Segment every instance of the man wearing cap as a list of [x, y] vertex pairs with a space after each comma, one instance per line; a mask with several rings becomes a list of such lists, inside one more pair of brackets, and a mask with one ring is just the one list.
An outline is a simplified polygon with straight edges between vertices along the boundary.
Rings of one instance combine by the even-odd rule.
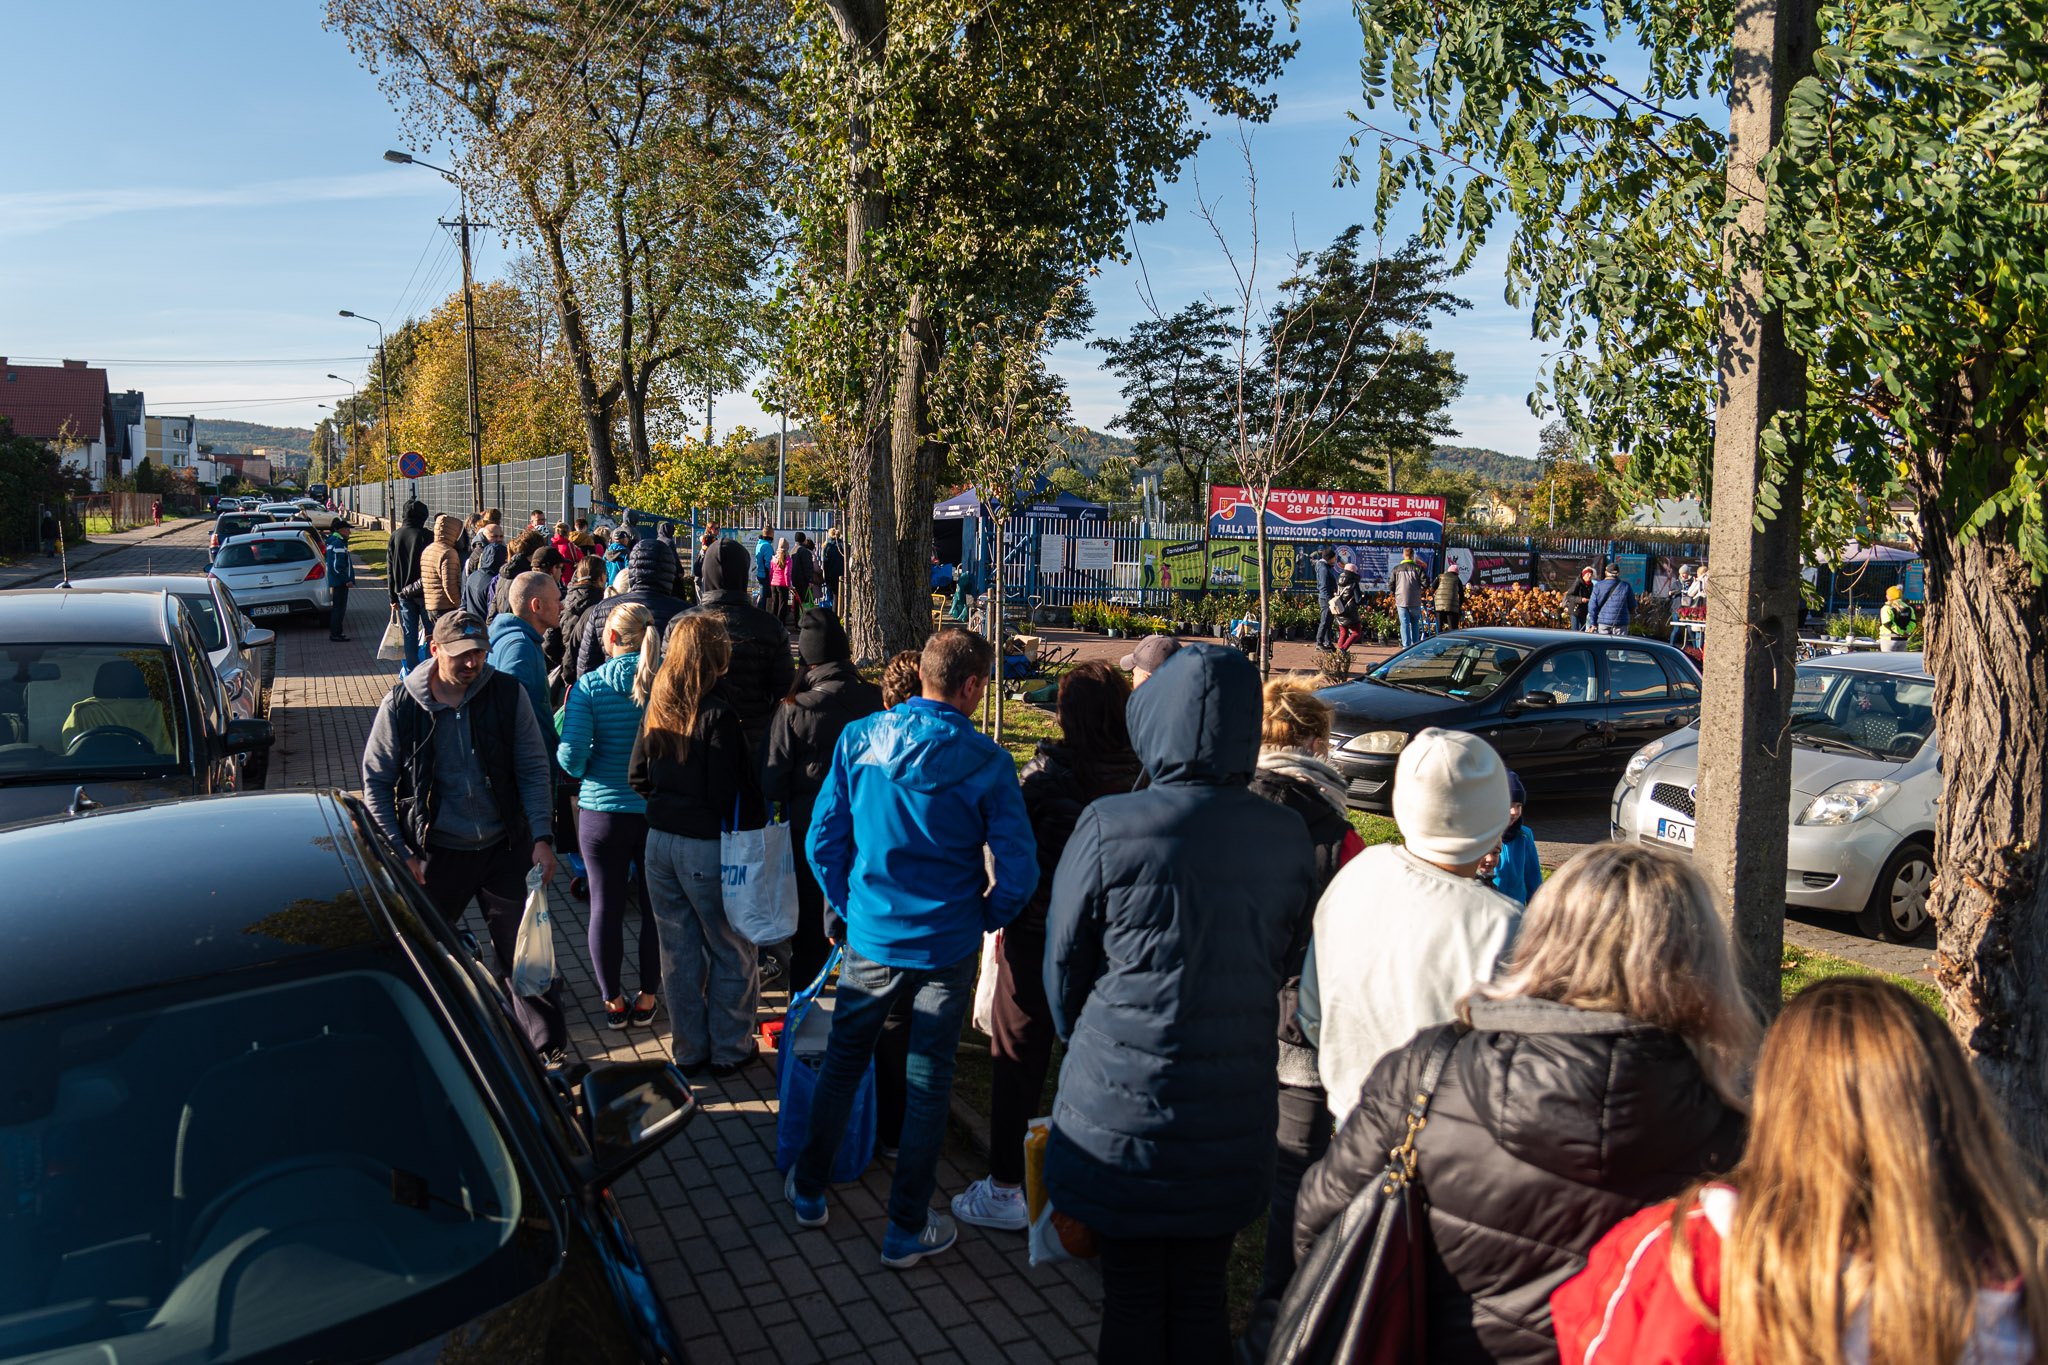
[[530, 866], [551, 880], [556, 870], [551, 819], [550, 756], [532, 703], [516, 678], [488, 666], [486, 624], [473, 614], [453, 610], [435, 622], [427, 659], [405, 676], [381, 701], [363, 754], [362, 783], [373, 823], [394, 847], [448, 924], [457, 925], [472, 899], [480, 903], [515, 1020], [550, 1066], [565, 1060], [566, 1029], [559, 1002], [560, 980], [541, 998], [514, 996], [508, 987]]
[[1464, 732], [1425, 728], [1408, 741], [1397, 764], [1392, 809], [1404, 843], [1368, 847], [1345, 864], [1326, 888], [1315, 912], [1313, 935], [1299, 990], [1298, 1023], [1318, 1048], [1318, 1068], [1337, 1127], [1341, 1127], [1378, 1060], [1423, 1029], [1452, 1020], [1458, 1002], [1473, 985], [1491, 979], [1519, 927], [1521, 906], [1473, 878], [1483, 859], [1500, 848], [1511, 814], [1509, 774], [1498, 753], [1481, 738]]
[[1157, 671], [1181, 647], [1177, 637], [1166, 634], [1152, 634], [1141, 640], [1131, 653], [1121, 657], [1120, 667], [1132, 674], [1132, 687], [1142, 685], [1152, 673]]

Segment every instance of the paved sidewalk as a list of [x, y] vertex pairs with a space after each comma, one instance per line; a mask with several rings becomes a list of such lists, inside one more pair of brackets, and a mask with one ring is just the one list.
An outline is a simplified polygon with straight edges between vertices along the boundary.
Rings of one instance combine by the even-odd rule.
[[[68, 544], [63, 560], [56, 556], [28, 555], [8, 564], [0, 564], [0, 589], [55, 586], [67, 566], [73, 576], [81, 576], [81, 570], [89, 570], [89, 576], [104, 576], [109, 573], [140, 573], [150, 571], [144, 566], [106, 568], [107, 558], [133, 548], [176, 536], [175, 546], [191, 549], [193, 531], [197, 530], [197, 544], [202, 551], [197, 560], [196, 571], [205, 571], [204, 549], [213, 523], [211, 517], [167, 520], [162, 527], [145, 527], [112, 534], [90, 536], [83, 542]], [[178, 568], [156, 565], [159, 571], [186, 572], [195, 570], [180, 557]]]
[[[724, 1083], [707, 1076], [695, 1084], [703, 1112], [690, 1128], [614, 1188], [694, 1365], [870, 1360], [880, 1362], [1076, 1362], [1092, 1360], [1102, 1290], [1093, 1265], [1029, 1268], [1023, 1236], [963, 1227], [956, 1249], [906, 1273], [879, 1265], [890, 1168], [879, 1160], [858, 1183], [834, 1190], [831, 1221], [825, 1229], [798, 1230], [783, 1195], [783, 1176], [775, 1170], [776, 1100], [773, 1067], [761, 1064]], [[373, 657], [389, 612], [384, 579], [365, 579], [352, 593], [347, 643], [330, 643], [321, 627], [297, 623], [280, 631], [271, 706], [279, 737], [270, 780], [273, 788], [313, 785], [358, 788], [361, 751], [378, 701], [396, 680], [397, 668]], [[667, 1014], [650, 1029], [610, 1032], [589, 969], [587, 906], [567, 895], [567, 872], [555, 882], [559, 960], [565, 968], [572, 1045], [586, 1062], [667, 1057]], [[978, 1157], [956, 1140], [939, 1168], [940, 1203], [986, 1172]], [[628, 926], [624, 982], [637, 982], [637, 926]], [[772, 1018], [787, 999], [777, 991], [762, 1014]]]

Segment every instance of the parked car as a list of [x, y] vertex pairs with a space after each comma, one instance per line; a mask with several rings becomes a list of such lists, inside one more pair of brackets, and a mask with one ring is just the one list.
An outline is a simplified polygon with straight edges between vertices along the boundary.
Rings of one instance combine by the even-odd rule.
[[[1911, 940], [1924, 928], [1932, 879], [1935, 818], [1941, 785], [1933, 720], [1934, 684], [1918, 653], [1840, 654], [1798, 664], [1791, 732], [1793, 801], [1789, 814], [1786, 900], [1790, 905], [1854, 914], [1864, 933], [1894, 941]], [[1689, 850], [1696, 834], [1699, 729], [1691, 725], [1638, 750], [1614, 790], [1611, 823], [1615, 839]]]
[[210, 563], [223, 543], [234, 538], [251, 534], [278, 524], [281, 519], [270, 513], [235, 510], [223, 513], [217, 517], [210, 535], [208, 556]]
[[1660, 641], [1546, 629], [1501, 627], [1455, 631], [1424, 640], [1357, 679], [1319, 692], [1334, 708], [1330, 761], [1346, 779], [1353, 806], [1390, 814], [1397, 757], [1415, 731], [1432, 726], [1468, 731], [1488, 740], [1531, 791], [1554, 795], [1603, 795], [1642, 744], [1698, 719], [1700, 675], [1683, 653]]
[[[266, 713], [264, 652], [275, 640], [274, 632], [255, 625], [240, 609], [226, 583], [205, 574], [177, 575], [163, 574], [74, 580], [58, 585], [73, 592], [138, 591], [168, 591], [186, 606], [225, 694], [229, 711], [237, 718], [261, 717]], [[260, 790], [267, 778], [269, 750], [243, 758], [243, 788]]]
[[[234, 715], [191, 613], [177, 596], [163, 591], [79, 591], [57, 588], [0, 592], [0, 824], [33, 819], [58, 811], [130, 804], [167, 797], [240, 790], [245, 785], [242, 758], [266, 752], [274, 740], [268, 720]], [[17, 890], [10, 866], [7, 898]]]
[[[623, 1173], [683, 1131], [698, 1111], [688, 1084], [670, 1061], [626, 1061], [572, 1076], [546, 1070], [513, 1025], [471, 936], [449, 930], [349, 797], [316, 791], [173, 802], [45, 821], [0, 834], [11, 889], [0, 908], [0, 1042], [11, 1058], [0, 1120], [0, 1150], [24, 1156], [1, 1165], [0, 1303], [7, 1359], [116, 1362], [476, 1360], [599, 1365], [682, 1361], [682, 1348], [610, 1189]], [[232, 886], [198, 850], [237, 849]]]
[[256, 619], [306, 612], [324, 619], [330, 610], [331, 592], [316, 535], [310, 529], [275, 526], [225, 542], [216, 553], [208, 573], [226, 582], [247, 614]]
[[293, 499], [290, 505], [295, 509], [295, 519], [302, 519], [319, 531], [327, 531], [343, 520], [341, 514], [329, 510], [320, 502], [310, 497]]

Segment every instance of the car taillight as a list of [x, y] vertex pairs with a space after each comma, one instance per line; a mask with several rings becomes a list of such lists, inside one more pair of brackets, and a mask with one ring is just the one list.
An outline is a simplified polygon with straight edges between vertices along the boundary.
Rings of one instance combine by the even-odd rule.
[[316, 562], [314, 566], [306, 576], [306, 581], [314, 581], [324, 578], [325, 572], [324, 562]]

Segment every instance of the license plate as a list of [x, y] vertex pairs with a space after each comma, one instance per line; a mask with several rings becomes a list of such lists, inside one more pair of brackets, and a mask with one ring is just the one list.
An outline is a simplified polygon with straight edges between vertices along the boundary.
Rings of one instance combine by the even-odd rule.
[[1688, 848], [1694, 847], [1695, 826], [1681, 821], [1665, 818], [1659, 818], [1657, 823], [1656, 838]]
[[290, 609], [287, 604], [270, 604], [251, 607], [249, 614], [253, 617], [287, 614]]

